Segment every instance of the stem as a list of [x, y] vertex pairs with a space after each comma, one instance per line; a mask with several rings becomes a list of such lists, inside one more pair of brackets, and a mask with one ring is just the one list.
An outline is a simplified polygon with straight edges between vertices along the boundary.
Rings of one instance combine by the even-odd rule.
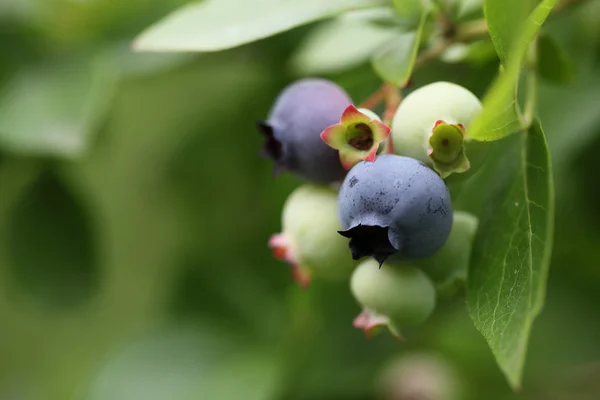
[[415, 69], [423, 65], [440, 57], [452, 44], [468, 42], [482, 38], [488, 35], [488, 28], [485, 19], [482, 19], [474, 21], [468, 22], [462, 24], [457, 28], [452, 36], [442, 39], [421, 53], [417, 58], [415, 65]]
[[414, 65], [414, 70], [436, 59], [442, 55], [454, 42], [454, 41], [450, 39], [446, 39], [438, 42], [421, 53], [417, 58]]
[[[451, 35], [446, 37], [441, 36], [440, 40], [419, 54], [415, 62], [413, 70], [415, 70], [443, 55], [450, 46], [456, 43], [463, 43], [481, 39], [487, 36], [489, 32], [485, 19], [481, 19], [462, 23], [454, 29], [452, 29], [451, 22], [446, 15], [442, 13], [438, 17], [437, 24], [444, 34], [451, 33]], [[534, 71], [529, 75], [527, 83], [528, 97], [524, 108], [524, 116], [525, 122], [532, 118], [533, 113], [537, 100], [537, 80], [535, 76], [536, 69], [535, 64], [529, 67]], [[388, 84], [384, 84], [378, 89], [362, 103], [362, 107], [368, 108], [372, 108], [378, 105], [385, 100], [387, 105], [386, 110], [387, 114], [391, 107], [385, 93]], [[554, 8], [551, 15], [571, 9], [586, 2], [588, 0], [560, 0]], [[388, 119], [384, 115], [384, 122]]]
[[531, 125], [536, 108], [537, 104], [537, 74], [534, 72], [530, 72], [527, 77], [527, 95], [526, 102], [524, 108], [524, 119], [525, 125], [528, 129]]
[[466, 22], [460, 25], [457, 29], [457, 31], [453, 39], [456, 42], [466, 42], [475, 40], [480, 39], [484, 37], [488, 34], [488, 27], [485, 19], [478, 20]]
[[386, 107], [383, 114], [383, 120], [385, 124], [390, 125], [394, 115], [396, 111], [402, 100], [402, 97], [398, 88], [390, 84], [384, 84], [383, 88]]
[[360, 104], [360, 107], [363, 108], [372, 109], [378, 105], [384, 100], [386, 83], [384, 83], [373, 93], [365, 100]]
[[526, 86], [526, 98], [524, 108], [523, 117], [521, 123], [524, 129], [528, 129], [532, 123], [534, 114], [536, 109], [538, 96], [537, 91], [537, 36], [530, 45], [527, 57], [526, 67], [527, 65]]
[[385, 124], [390, 125], [395, 112], [402, 100], [402, 97], [399, 88], [389, 83], [385, 82], [372, 94], [364, 101], [359, 106], [363, 108], [372, 109], [380, 104], [380, 103], [385, 102], [385, 108], [382, 119]]

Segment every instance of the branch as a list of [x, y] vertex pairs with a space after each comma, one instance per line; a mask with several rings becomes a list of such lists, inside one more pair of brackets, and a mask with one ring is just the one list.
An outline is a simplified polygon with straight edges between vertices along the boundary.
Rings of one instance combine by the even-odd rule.
[[417, 69], [425, 64], [434, 60], [441, 56], [454, 42], [452, 39], [437, 41], [435, 44], [419, 54], [416, 60], [414, 65], [414, 69]]

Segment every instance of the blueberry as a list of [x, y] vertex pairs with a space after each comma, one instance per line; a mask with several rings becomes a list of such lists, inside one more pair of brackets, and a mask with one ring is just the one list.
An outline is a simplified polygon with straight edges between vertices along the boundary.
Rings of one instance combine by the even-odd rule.
[[349, 243], [353, 259], [358, 259], [364, 256], [373, 256], [380, 264], [386, 261], [396, 263], [431, 256], [444, 245], [452, 229], [453, 213], [449, 192], [440, 176], [421, 162], [411, 158], [394, 155], [381, 155], [373, 162], [360, 162], [350, 170], [341, 187], [338, 203], [338, 211], [341, 225], [345, 230], [338, 233], [351, 239]]
[[338, 152], [324, 143], [320, 136], [327, 127], [339, 123], [342, 113], [352, 102], [344, 90], [334, 83], [323, 79], [307, 78], [298, 81], [285, 88], [279, 95], [269, 113], [267, 121], [259, 123], [259, 128], [265, 137], [263, 153], [274, 160], [276, 173], [287, 170], [296, 174], [308, 181], [321, 184], [341, 181], [347, 172], [342, 166]]
[[465, 285], [467, 277], [468, 270], [473, 244], [477, 230], [478, 224], [478, 218], [471, 214], [463, 211], [455, 211], [453, 218], [453, 225], [448, 239], [441, 249], [432, 256], [418, 261], [415, 265], [424, 271], [434, 283], [438, 294], [448, 298], [456, 294]]
[[292, 275], [295, 281], [302, 286], [308, 286], [313, 277], [332, 280], [348, 278], [352, 272], [357, 263], [349, 258], [346, 240], [335, 232], [341, 228], [336, 214], [338, 193], [330, 187], [311, 184], [304, 184], [292, 192], [285, 203], [282, 215], [282, 232], [272, 235], [269, 241], [269, 245], [273, 250], [274, 257], [290, 264]]
[[417, 89], [404, 98], [397, 109], [392, 121], [392, 140], [396, 154], [410, 157], [420, 160], [429, 165], [434, 169], [444, 178], [456, 173], [464, 173], [473, 167], [478, 168], [482, 161], [478, 156], [482, 151], [482, 147], [474, 143], [468, 136], [469, 128], [482, 109], [482, 105], [479, 99], [467, 89], [454, 83], [440, 81], [423, 86]]
[[401, 329], [405, 327], [418, 325], [427, 319], [434, 309], [436, 301], [436, 293], [432, 282], [422, 270], [410, 265], [393, 265], [383, 264], [383, 268], [377, 270], [377, 264], [374, 260], [370, 259], [360, 263], [353, 272], [350, 281], [350, 290], [357, 301], [364, 309], [354, 321], [354, 326], [363, 329], [368, 335], [379, 326], [385, 326], [395, 336], [402, 337]]

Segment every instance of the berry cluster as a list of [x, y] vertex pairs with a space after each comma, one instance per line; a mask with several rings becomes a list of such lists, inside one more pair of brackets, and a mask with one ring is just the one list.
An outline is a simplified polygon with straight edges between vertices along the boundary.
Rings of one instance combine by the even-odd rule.
[[399, 105], [389, 127], [371, 110], [356, 107], [346, 92], [334, 83], [323, 79], [306, 78], [287, 86], [277, 98], [266, 120], [257, 124], [265, 139], [263, 153], [274, 160], [276, 173], [287, 170], [308, 181], [292, 193], [284, 205], [281, 233], [272, 236], [269, 243], [275, 257], [290, 264], [295, 281], [306, 287], [312, 278], [350, 279], [351, 292], [363, 309], [353, 324], [369, 333], [377, 326], [386, 326], [393, 335], [400, 336], [401, 328], [423, 322], [434, 309], [437, 297], [454, 293], [465, 281], [471, 247], [477, 226], [476, 218], [464, 212], [453, 211], [451, 195], [443, 179], [453, 174], [459, 174], [474, 168], [468, 157], [471, 142], [467, 134], [469, 125], [481, 110], [481, 102], [466, 88], [447, 82], [436, 82], [413, 91]]

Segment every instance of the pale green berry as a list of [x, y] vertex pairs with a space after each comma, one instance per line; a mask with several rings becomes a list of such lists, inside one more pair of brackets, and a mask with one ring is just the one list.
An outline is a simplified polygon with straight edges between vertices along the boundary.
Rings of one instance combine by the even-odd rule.
[[305, 287], [313, 276], [331, 279], [348, 278], [356, 264], [349, 256], [347, 240], [336, 232], [342, 229], [337, 216], [337, 192], [333, 188], [309, 184], [305, 184], [294, 191], [288, 198], [284, 206], [282, 220], [282, 232], [271, 237], [269, 244], [273, 251], [274, 256], [289, 263], [292, 267], [292, 272], [295, 280]]
[[422, 270], [409, 265], [391, 265], [384, 263], [380, 268], [377, 260], [369, 259], [364, 261], [357, 267], [352, 275], [350, 286], [352, 294], [363, 308], [363, 312], [354, 321], [355, 327], [364, 329], [367, 333], [377, 326], [386, 326], [392, 334], [401, 337], [400, 330], [404, 327], [416, 325], [426, 320], [435, 307], [436, 297], [435, 289], [432, 282]]
[[479, 99], [466, 88], [449, 82], [435, 82], [422, 87], [412, 92], [402, 101], [395, 114], [392, 123], [392, 140], [395, 153], [417, 159], [427, 164], [433, 168], [444, 178], [453, 173], [466, 172], [471, 166], [467, 154], [468, 150], [467, 145], [469, 127], [482, 110], [482, 105]]
[[439, 294], [447, 295], [451, 295], [465, 283], [467, 276], [472, 248], [478, 225], [478, 218], [471, 214], [463, 211], [455, 211], [453, 218], [453, 223], [450, 235], [443, 247], [436, 253], [430, 257], [418, 261], [418, 265], [432, 280], [435, 284]]
[[369, 109], [365, 108], [358, 108], [358, 111], [366, 115], [370, 118], [381, 122], [382, 120], [379, 115], [376, 114], [376, 113]]

